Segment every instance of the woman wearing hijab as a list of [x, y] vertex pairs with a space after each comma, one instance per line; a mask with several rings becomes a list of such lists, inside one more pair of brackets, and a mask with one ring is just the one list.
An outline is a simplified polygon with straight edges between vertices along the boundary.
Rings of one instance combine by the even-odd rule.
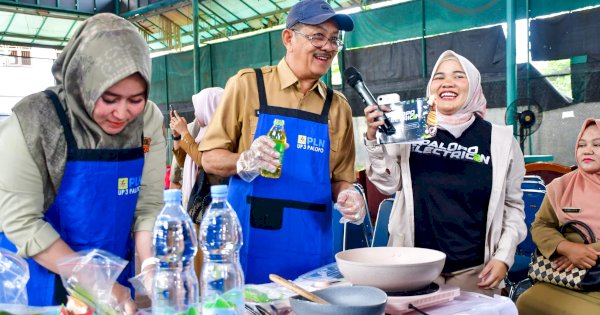
[[0, 128], [0, 163], [5, 166], [0, 176], [0, 245], [17, 252], [28, 260], [31, 278], [27, 284], [30, 305], [57, 305], [65, 301], [65, 293], [58, 275], [57, 261], [64, 256], [86, 249], [98, 248], [108, 251], [130, 262], [111, 291], [117, 303], [130, 312], [135, 308], [127, 286], [127, 279], [134, 275], [134, 253], [143, 261], [151, 257], [152, 232], [155, 219], [162, 206], [163, 182], [165, 159], [165, 142], [162, 130], [162, 115], [156, 105], [147, 100], [151, 72], [148, 46], [132, 24], [120, 17], [110, 14], [98, 14], [84, 21], [51, 67], [57, 85], [44, 91], [27, 96], [13, 108], [14, 113]]
[[[198, 167], [201, 163], [201, 153], [198, 149], [198, 145], [203, 137], [207, 127], [219, 103], [224, 90], [219, 87], [213, 87], [204, 89], [192, 96], [192, 100], [195, 118], [192, 123], [187, 124], [185, 118], [180, 116], [174, 111], [171, 114], [170, 126], [173, 133], [174, 145], [174, 155], [179, 165], [183, 165], [182, 178], [182, 192], [184, 208], [187, 208], [187, 203], [198, 172]], [[195, 138], [190, 132], [189, 124], [195, 125], [190, 129], [194, 130], [198, 126]]]
[[403, 246], [429, 248], [444, 252], [447, 256], [444, 268], [435, 283], [457, 285], [463, 290], [478, 292], [488, 295], [497, 294], [507, 271], [513, 263], [516, 247], [526, 236], [522, 196], [520, 185], [525, 172], [523, 156], [513, 136], [511, 127], [494, 125], [483, 119], [486, 109], [486, 101], [482, 91], [479, 72], [469, 60], [449, 50], [440, 56], [434, 67], [432, 76], [427, 87], [427, 96], [433, 96], [437, 113], [438, 129], [436, 135], [421, 143], [405, 144], [376, 145], [376, 129], [383, 123], [375, 119], [382, 115], [375, 105], [369, 106], [364, 111], [368, 126], [365, 135], [369, 160], [366, 172], [369, 178], [382, 193], [396, 194], [389, 225], [390, 240], [387, 246]]
[[[195, 118], [192, 123], [186, 124], [185, 118], [180, 116], [174, 111], [170, 113], [170, 126], [173, 133], [174, 143], [174, 156], [179, 165], [184, 165], [182, 173], [182, 188], [183, 204], [186, 209], [192, 189], [195, 183], [201, 163], [202, 154], [198, 149], [207, 127], [219, 104], [224, 91], [222, 88], [216, 87], [203, 89], [192, 97]], [[202, 252], [198, 251], [194, 260], [194, 264], [196, 275], [200, 277], [203, 260]], [[221, 184], [226, 184], [226, 179], [212, 174], [207, 174], [210, 185]], [[190, 133], [190, 129], [196, 129], [196, 126], [200, 127], [194, 139]], [[198, 234], [199, 225], [195, 224], [196, 231]], [[190, 124], [195, 125], [190, 128]]]
[[[575, 150], [577, 169], [554, 180], [547, 187], [547, 193], [531, 227], [532, 238], [543, 256], [553, 260], [557, 270], [570, 270], [576, 267], [582, 269], [588, 269], [596, 265], [600, 252], [600, 242], [587, 245], [583, 244], [583, 239], [574, 233], [568, 233], [564, 235], [559, 232], [559, 227], [569, 220], [580, 220], [590, 227], [596, 238], [600, 237], [600, 119], [587, 119], [583, 124], [577, 139]], [[520, 314], [600, 314], [600, 292], [579, 292], [540, 282], [523, 293], [516, 302]]]

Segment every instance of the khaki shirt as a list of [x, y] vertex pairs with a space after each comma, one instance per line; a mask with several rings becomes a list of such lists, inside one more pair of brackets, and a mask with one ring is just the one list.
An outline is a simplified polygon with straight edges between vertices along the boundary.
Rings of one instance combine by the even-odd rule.
[[[561, 223], [558, 218], [547, 196], [545, 196], [541, 205], [535, 216], [535, 219], [531, 227], [531, 234], [534, 242], [539, 250], [545, 257], [554, 259], [553, 255], [556, 254], [556, 250], [560, 242], [565, 241], [569, 241], [577, 243], [583, 243], [583, 239], [575, 232], [568, 232], [563, 236], [559, 231]], [[600, 250], [600, 242], [598, 241], [591, 246], [596, 250]], [[583, 222], [589, 225], [594, 224], [593, 222]]]
[[[13, 115], [8, 119], [0, 123], [0, 162], [2, 168], [0, 175], [0, 232], [4, 232], [9, 240], [17, 246], [19, 256], [31, 257], [36, 255], [47, 248], [60, 237], [56, 230], [42, 218], [47, 209], [43, 209], [44, 198], [43, 185], [40, 171], [32, 158], [27, 146], [17, 117]], [[166, 161], [166, 144], [162, 128], [163, 117], [156, 105], [144, 107], [144, 135], [151, 138], [149, 152], [145, 154], [142, 182], [136, 207], [133, 228], [133, 232], [153, 230], [155, 220], [163, 205], [164, 178]], [[85, 209], [82, 209], [82, 215], [85, 215]]]
[[[256, 112], [259, 108], [259, 100], [255, 73], [253, 69], [243, 69], [228, 80], [221, 103], [209, 125], [199, 147], [200, 152], [215, 149], [224, 149], [237, 153], [247, 150], [251, 145], [254, 138], [258, 120]], [[326, 85], [319, 80], [304, 96], [300, 90], [298, 80], [283, 58], [277, 66], [267, 66], [262, 68], [265, 86], [267, 101], [270, 106], [274, 106], [297, 109], [317, 114], [321, 113], [326, 98]], [[351, 109], [346, 99], [341, 93], [334, 91], [334, 95], [329, 113], [328, 121], [330, 144], [330, 178], [332, 182], [346, 181], [351, 183], [355, 181], [354, 165], [355, 151]]]

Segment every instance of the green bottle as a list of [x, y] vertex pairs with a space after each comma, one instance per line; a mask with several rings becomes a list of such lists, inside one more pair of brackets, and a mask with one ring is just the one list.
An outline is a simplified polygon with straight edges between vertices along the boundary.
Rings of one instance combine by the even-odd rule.
[[273, 125], [269, 131], [267, 136], [276, 143], [274, 148], [280, 155], [279, 160], [280, 164], [274, 172], [270, 172], [264, 169], [261, 169], [261, 176], [269, 178], [280, 178], [281, 174], [284, 153], [286, 141], [286, 135], [284, 129], [284, 120], [279, 119], [275, 119]]

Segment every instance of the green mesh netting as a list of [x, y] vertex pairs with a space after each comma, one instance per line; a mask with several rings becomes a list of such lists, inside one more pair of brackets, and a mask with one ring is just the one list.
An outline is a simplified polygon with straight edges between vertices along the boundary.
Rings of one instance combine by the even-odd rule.
[[[423, 12], [425, 17], [425, 35], [434, 35], [489, 25], [501, 23], [506, 21], [506, 0], [417, 0], [383, 8], [358, 13], [352, 15], [355, 22], [355, 30], [346, 35], [346, 48], [354, 48], [403, 40], [422, 36], [423, 30]], [[529, 0], [530, 17], [536, 17], [549, 14], [578, 9], [599, 4], [597, 0], [577, 0], [565, 1]], [[526, 0], [517, 0], [516, 14], [519, 19], [525, 17], [526, 7]]]

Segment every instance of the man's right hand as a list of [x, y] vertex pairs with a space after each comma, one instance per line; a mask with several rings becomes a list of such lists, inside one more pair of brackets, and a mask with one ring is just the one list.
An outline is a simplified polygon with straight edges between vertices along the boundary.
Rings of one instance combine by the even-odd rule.
[[267, 136], [263, 135], [255, 139], [249, 149], [241, 153], [239, 158], [236, 163], [237, 173], [245, 182], [250, 182], [256, 178], [260, 173], [260, 169], [265, 169], [273, 173], [280, 164], [279, 159], [280, 154], [274, 149], [275, 143]]

